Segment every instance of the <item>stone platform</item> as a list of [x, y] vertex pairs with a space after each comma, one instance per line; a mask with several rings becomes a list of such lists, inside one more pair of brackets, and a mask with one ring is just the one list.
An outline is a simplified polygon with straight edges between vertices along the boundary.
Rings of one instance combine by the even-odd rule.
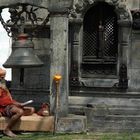
[[79, 133], [86, 132], [87, 130], [87, 117], [82, 115], [76, 115], [70, 114], [66, 117], [63, 117], [58, 120], [57, 128], [57, 132], [60, 133]]
[[[12, 130], [19, 131], [47, 131], [45, 132], [53, 131], [54, 129], [54, 117], [52, 116], [43, 117], [36, 114], [31, 115], [33, 116], [22, 116], [21, 118], [13, 128]], [[7, 124], [9, 120], [9, 119], [5, 117], [0, 117], [0, 130], [3, 130]]]
[[[17, 131], [28, 131], [33, 132], [37, 131], [52, 132], [54, 131], [54, 116], [51, 116], [43, 117], [36, 114], [31, 115], [33, 116], [22, 116], [21, 118], [13, 128], [12, 130]], [[56, 128], [56, 132], [59, 133], [66, 133], [64, 132], [71, 133], [78, 133], [85, 132], [87, 129], [87, 121], [86, 116], [76, 115], [69, 114], [67, 117], [63, 117], [58, 119], [58, 122]], [[4, 117], [0, 117], [0, 130], [3, 130], [7, 124], [9, 120], [8, 118]]]
[[[140, 99], [138, 96], [140, 95], [139, 93], [135, 94], [136, 93], [130, 93], [121, 97], [118, 92], [118, 94], [115, 95], [119, 97], [97, 97], [99, 96], [93, 97], [87, 97], [73, 96], [69, 98], [69, 113], [76, 114], [82, 114], [86, 116], [87, 118], [87, 127], [88, 131], [95, 132], [125, 132], [129, 133], [136, 132], [140, 133]], [[135, 99], [133, 96], [136, 96]], [[132, 97], [130, 98], [131, 95]]]

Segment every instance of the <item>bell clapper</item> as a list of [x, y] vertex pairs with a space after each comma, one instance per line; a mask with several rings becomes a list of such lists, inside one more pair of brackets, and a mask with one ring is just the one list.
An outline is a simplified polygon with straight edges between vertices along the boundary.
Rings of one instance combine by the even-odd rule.
[[21, 86], [24, 85], [24, 68], [20, 68], [20, 84]]

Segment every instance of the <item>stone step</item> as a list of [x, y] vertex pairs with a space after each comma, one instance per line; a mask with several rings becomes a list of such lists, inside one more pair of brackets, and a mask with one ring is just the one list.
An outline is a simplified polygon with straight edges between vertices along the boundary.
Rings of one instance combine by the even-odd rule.
[[133, 131], [138, 132], [136, 131], [140, 131], [139, 126], [138, 128], [137, 123], [140, 124], [140, 113], [139, 109], [137, 112], [135, 109], [135, 111], [128, 109], [130, 111], [120, 109], [116, 111], [116, 110], [113, 112], [100, 109], [91, 108], [80, 106], [82, 107], [76, 107], [72, 106], [68, 109], [73, 113], [77, 114], [84, 115], [87, 117], [87, 127], [89, 131], [93, 131], [108, 132], [119, 132], [123, 131], [125, 132], [130, 131], [128, 132], [132, 131], [132, 127], [133, 129]]
[[71, 96], [73, 97], [69, 97], [69, 112], [71, 113], [85, 115], [87, 118], [87, 127], [89, 131], [110, 132], [140, 132], [140, 99], [132, 98], [115, 98], [95, 97], [87, 97]]
[[106, 116], [102, 117], [104, 116], [100, 117], [102, 116], [97, 116], [91, 119], [89, 125], [88, 124], [89, 131], [104, 132], [123, 132], [121, 131], [126, 132], [140, 132], [140, 115], [127, 115], [129, 116], [123, 115], [108, 115], [110, 116]]
[[112, 107], [108, 108], [108, 114], [113, 115], [140, 115], [140, 109], [139, 109], [136, 107], [113, 107], [111, 108]]
[[70, 114], [66, 117], [63, 117], [59, 119], [58, 120], [57, 128], [57, 132], [62, 133], [82, 133], [87, 131], [87, 118], [86, 116], [78, 115]]
[[109, 107], [107, 106], [114, 107], [138, 107], [139, 109], [140, 105], [140, 98], [124, 98], [118, 97], [120, 98], [104, 97], [87, 97], [73, 96], [69, 96], [69, 105], [82, 106], [86, 106], [95, 107], [100, 106], [104, 107], [102, 106], [107, 107], [105, 106]]
[[73, 114], [82, 115], [86, 115], [88, 111], [89, 112], [93, 112], [93, 115], [96, 116], [97, 114], [97, 116], [101, 115], [99, 116], [106, 115], [140, 115], [140, 109], [136, 107], [127, 107], [129, 106], [125, 107], [108, 107], [110, 106], [106, 107], [101, 107], [101, 106], [99, 107], [95, 107], [91, 108], [92, 107], [78, 106], [73, 106], [75, 105], [71, 106], [73, 105], [69, 106], [69, 113]]
[[109, 120], [114, 121], [127, 121], [125, 120], [130, 121], [138, 121], [136, 120], [140, 121], [140, 115], [108, 115], [104, 116], [94, 116], [94, 120], [107, 121], [111, 121]]
[[83, 97], [81, 96], [86, 97], [103, 97], [118, 98], [120, 97], [125, 98], [140, 98], [140, 92], [137, 92], [127, 91], [128, 92], [124, 91], [117, 90], [110, 88], [111, 89], [106, 88], [108, 89], [104, 88], [97, 88], [99, 89], [93, 88], [89, 88], [85, 87], [87, 88], [84, 87], [84, 89], [80, 87], [80, 88], [72, 90], [70, 90], [70, 95], [73, 96], [78, 96]]
[[94, 97], [96, 98], [90, 97], [83, 97], [71, 96], [73, 97], [69, 97], [69, 113], [84, 115], [86, 115], [88, 118], [88, 120], [90, 116], [97, 116], [114, 115], [140, 115], [140, 99], [136, 99], [112, 98], [100, 98]]
[[85, 114], [87, 107], [82, 106], [78, 106], [72, 105], [71, 106], [70, 105], [68, 109], [70, 114], [82, 115], [86, 115]]

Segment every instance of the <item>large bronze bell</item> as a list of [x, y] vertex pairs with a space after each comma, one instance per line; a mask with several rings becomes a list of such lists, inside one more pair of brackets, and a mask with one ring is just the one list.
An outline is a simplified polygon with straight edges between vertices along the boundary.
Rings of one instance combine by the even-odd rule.
[[28, 35], [23, 33], [18, 36], [18, 40], [13, 43], [12, 49], [13, 49], [11, 54], [7, 60], [3, 65], [5, 68], [20, 68], [35, 67], [42, 66], [43, 64], [43, 62], [39, 59], [37, 55], [34, 54], [33, 46], [34, 48], [34, 46], [32, 41], [28, 39]]

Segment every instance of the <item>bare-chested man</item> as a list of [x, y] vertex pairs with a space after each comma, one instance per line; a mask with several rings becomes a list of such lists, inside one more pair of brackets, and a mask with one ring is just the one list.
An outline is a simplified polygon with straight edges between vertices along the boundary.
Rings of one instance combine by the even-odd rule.
[[6, 71], [4, 69], [0, 68], [0, 117], [1, 115], [4, 116], [9, 117], [10, 120], [9, 121], [6, 127], [3, 132], [6, 135], [10, 137], [16, 137], [16, 133], [15, 135], [11, 130], [12, 128], [20, 118], [21, 116], [26, 115], [32, 115], [34, 112], [34, 108], [32, 107], [28, 107], [22, 106], [22, 103], [20, 103], [14, 100], [13, 99], [9, 91], [6, 86], [5, 75], [6, 75]]

